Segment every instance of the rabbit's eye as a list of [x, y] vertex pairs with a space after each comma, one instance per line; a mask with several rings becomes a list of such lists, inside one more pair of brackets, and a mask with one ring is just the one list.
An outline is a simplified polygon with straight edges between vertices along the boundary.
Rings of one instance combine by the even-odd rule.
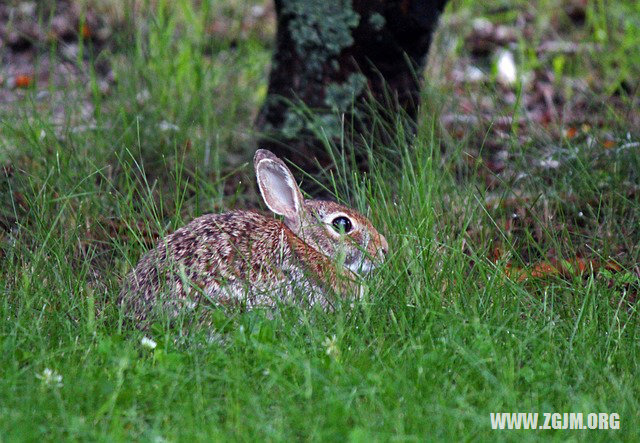
[[340, 216], [333, 219], [332, 224], [332, 225], [337, 232], [347, 233], [351, 231], [352, 229], [352, 224], [350, 220], [346, 217], [342, 216]]

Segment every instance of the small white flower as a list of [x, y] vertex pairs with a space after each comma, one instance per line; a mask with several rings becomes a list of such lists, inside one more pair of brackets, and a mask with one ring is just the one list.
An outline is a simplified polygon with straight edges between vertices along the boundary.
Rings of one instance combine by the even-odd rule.
[[485, 73], [479, 68], [469, 64], [466, 68], [463, 75], [464, 80], [471, 83], [476, 83], [484, 81], [486, 77]]
[[512, 84], [516, 82], [517, 76], [517, 70], [514, 59], [513, 54], [509, 51], [503, 51], [498, 55], [497, 66], [497, 80], [502, 84], [507, 86]]
[[55, 371], [49, 368], [45, 368], [41, 374], [36, 374], [37, 379], [41, 380], [44, 385], [54, 387], [62, 387], [62, 376]]
[[156, 348], [157, 344], [155, 341], [145, 336], [141, 339], [141, 344], [142, 346], [152, 350]]
[[178, 131], [180, 127], [176, 125], [165, 120], [164, 120], [160, 122], [158, 126], [160, 130], [164, 132], [173, 131]]
[[545, 158], [547, 159], [540, 160], [539, 165], [541, 168], [546, 169], [556, 169], [560, 166], [560, 162], [556, 160], [549, 158]]
[[335, 358], [339, 357], [340, 351], [338, 347], [338, 344], [336, 335], [331, 336], [333, 337], [326, 337], [323, 342], [323, 346], [325, 346], [326, 350], [326, 354]]
[[141, 105], [148, 101], [151, 97], [151, 95], [148, 89], [144, 89], [142, 90], [136, 94], [136, 101]]
[[255, 18], [259, 18], [263, 16], [265, 13], [265, 9], [266, 9], [264, 5], [254, 5], [250, 10], [250, 15]]
[[19, 3], [18, 9], [20, 13], [26, 16], [32, 16], [35, 14], [37, 5], [35, 1], [24, 1]]
[[46, 134], [47, 135], [45, 130], [43, 129], [41, 129], [39, 136], [39, 140], [42, 141], [46, 138]]

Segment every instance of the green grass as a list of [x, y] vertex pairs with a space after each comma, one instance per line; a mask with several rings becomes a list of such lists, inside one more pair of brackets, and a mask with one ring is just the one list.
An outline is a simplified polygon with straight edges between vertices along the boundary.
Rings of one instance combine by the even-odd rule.
[[[628, 126], [624, 113], [614, 109], [607, 124], [583, 136], [560, 140], [560, 167], [551, 170], [526, 166], [527, 177], [502, 180], [490, 191], [477, 173], [482, 167], [465, 160], [478, 139], [448, 137], [434, 121], [447, 89], [430, 89], [416, 139], [401, 136], [387, 146], [372, 145], [371, 172], [364, 177], [344, 162], [334, 177], [338, 198], [363, 210], [389, 239], [392, 256], [371, 281], [366, 300], [330, 313], [289, 308], [272, 315], [261, 311], [216, 316], [215, 328], [182, 330], [159, 324], [144, 333], [124, 325], [115, 304], [120, 281], [159, 234], [163, 236], [197, 215], [257, 204], [250, 165], [251, 120], [264, 94], [270, 47], [254, 34], [206, 46], [205, 24], [217, 9], [191, 12], [191, 2], [181, 1], [141, 20], [148, 26], [135, 28], [112, 57], [119, 81], [105, 97], [92, 87], [98, 80], [68, 86], [91, 97], [93, 124], [88, 128], [80, 117], [84, 103], [66, 94], [66, 121], [56, 125], [52, 111], [31, 96], [0, 116], [0, 335], [0, 440], [266, 440], [466, 440], [521, 439], [638, 440], [640, 436], [640, 387], [636, 374], [640, 359], [640, 325], [637, 306], [640, 221], [638, 189], [639, 149], [625, 146], [640, 140], [638, 128]], [[620, 431], [491, 431], [489, 412], [619, 412]], [[576, 256], [619, 263], [621, 270], [526, 279], [506, 270], [533, 266], [551, 255], [569, 260]], [[611, 51], [624, 51], [613, 43], [639, 37], [618, 20], [625, 8], [606, 11], [592, 7], [586, 27]], [[598, 74], [611, 86], [634, 61], [614, 73], [611, 53], [604, 59], [571, 60], [571, 75]], [[551, 137], [542, 130], [539, 137], [520, 147], [516, 132], [510, 135], [517, 163], [538, 152]], [[479, 6], [467, 1], [454, 3], [450, 14], [477, 13]], [[542, 30], [554, 2], [538, 3]], [[608, 151], [592, 140], [612, 135], [617, 145]], [[46, 367], [63, 377], [60, 383], [43, 380]], [[514, 211], [523, 213], [516, 228], [504, 228]], [[158, 343], [153, 351], [140, 343], [144, 334]], [[637, 97], [630, 95], [617, 106], [630, 110]], [[506, 200], [527, 191], [515, 210]], [[612, 41], [601, 40], [603, 22]], [[232, 2], [230, 14], [247, 6]]]

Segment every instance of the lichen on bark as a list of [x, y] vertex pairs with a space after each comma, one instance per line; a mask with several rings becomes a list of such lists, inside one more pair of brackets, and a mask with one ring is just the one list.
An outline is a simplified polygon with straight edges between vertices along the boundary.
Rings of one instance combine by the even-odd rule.
[[357, 98], [363, 93], [367, 84], [367, 79], [362, 73], [351, 73], [344, 83], [331, 83], [326, 87], [325, 104], [330, 107], [333, 111], [340, 112], [347, 112], [351, 106], [355, 103]]
[[317, 159], [324, 167], [331, 162], [324, 149], [325, 141], [359, 140], [363, 130], [370, 131], [371, 123], [367, 113], [372, 107], [364, 104], [369, 97], [378, 102], [390, 117], [397, 109], [413, 119], [416, 114], [419, 97], [419, 75], [424, 65], [432, 34], [446, 0], [276, 0], [277, 24], [276, 47], [272, 60], [268, 95], [255, 123], [262, 134], [259, 144], [311, 171]]
[[326, 1], [308, 0], [289, 0], [283, 2], [282, 13], [291, 15], [292, 19], [288, 22], [288, 28], [298, 56], [305, 58], [307, 62], [304, 66], [309, 73], [317, 77], [321, 76], [326, 63], [330, 58], [338, 55], [343, 49], [353, 44], [352, 30], [358, 26], [360, 17], [352, 8], [351, 0]]

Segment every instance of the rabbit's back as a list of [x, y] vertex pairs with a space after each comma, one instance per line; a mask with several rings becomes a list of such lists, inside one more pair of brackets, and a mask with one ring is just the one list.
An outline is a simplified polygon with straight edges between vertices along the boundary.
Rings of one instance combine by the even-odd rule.
[[136, 267], [128, 276], [120, 296], [120, 302], [128, 313], [134, 315], [138, 321], [143, 320], [152, 306], [161, 307], [172, 316], [185, 309], [192, 309], [205, 300], [214, 304], [224, 305], [242, 303], [250, 307], [261, 305], [274, 306], [277, 300], [291, 299], [302, 292], [311, 304], [319, 288], [307, 279], [299, 257], [302, 253], [309, 255], [308, 248], [280, 221], [258, 212], [248, 211], [237, 211], [220, 214], [210, 214], [199, 217], [166, 237], [142, 258]]

